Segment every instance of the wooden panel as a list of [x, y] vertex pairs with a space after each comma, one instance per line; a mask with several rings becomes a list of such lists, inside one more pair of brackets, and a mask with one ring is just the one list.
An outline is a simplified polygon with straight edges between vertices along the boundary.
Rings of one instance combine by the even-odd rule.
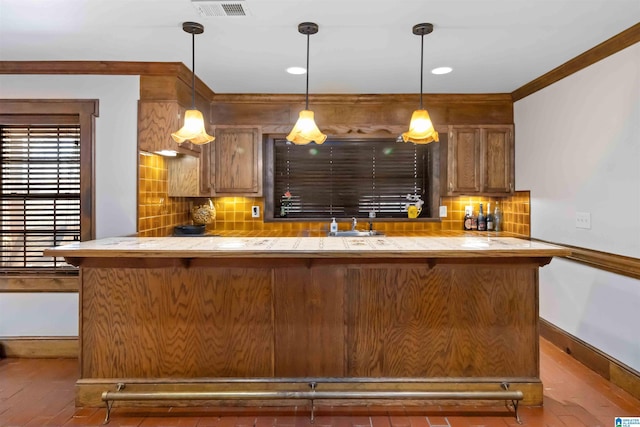
[[258, 196], [262, 195], [262, 148], [260, 127], [230, 127], [220, 126], [215, 128], [216, 143], [211, 147], [213, 162], [211, 166], [212, 179], [214, 183], [213, 190], [215, 195], [249, 195]]
[[0, 292], [78, 292], [79, 286], [79, 279], [77, 275], [55, 275], [49, 276], [41, 274], [33, 275], [19, 275], [14, 276], [10, 275], [0, 277]]
[[482, 129], [482, 137], [484, 145], [483, 149], [484, 159], [483, 158], [484, 167], [483, 192], [498, 193], [511, 193], [514, 188], [513, 175], [514, 171], [513, 164], [513, 149], [512, 132], [510, 127], [503, 128], [486, 128]]
[[332, 266], [319, 266], [312, 269], [301, 267], [275, 270], [274, 283], [274, 311], [276, 315], [275, 334], [275, 376], [280, 377], [303, 377], [311, 375], [322, 377], [345, 377], [344, 358], [344, 275], [345, 269]]
[[270, 269], [184, 269], [176, 268], [154, 269], [120, 268], [102, 269], [84, 268], [82, 296], [82, 377], [122, 378], [127, 377], [250, 377], [273, 376], [273, 338]]
[[177, 101], [178, 97], [176, 85], [176, 77], [173, 75], [165, 75], [161, 76], [140, 76], [140, 101]]
[[287, 104], [259, 104], [229, 103], [231, 102], [219, 103], [214, 101], [211, 106], [211, 123], [215, 125], [232, 125], [280, 124], [286, 126], [290, 126], [290, 106]]
[[[387, 94], [374, 95], [332, 94], [332, 95], [310, 95], [310, 108], [315, 112], [316, 122], [323, 131], [325, 127], [343, 131], [338, 135], [353, 133], [353, 128], [358, 128], [364, 125], [385, 126], [401, 126], [408, 128], [411, 115], [418, 105], [418, 95]], [[285, 126], [283, 133], [288, 132], [298, 118], [299, 111], [304, 108], [304, 96], [296, 95], [254, 94], [215, 94], [211, 107], [211, 122], [215, 124], [238, 125]], [[427, 108], [436, 126], [452, 124], [513, 124], [513, 105], [509, 94], [433, 94], [427, 96]]]
[[200, 180], [201, 176], [200, 167], [200, 162], [198, 158], [191, 156], [181, 156], [167, 159], [168, 167], [168, 196], [173, 197], [199, 197], [201, 194], [201, 185]]
[[349, 269], [347, 276], [347, 342], [348, 376], [363, 377], [461, 377], [538, 376], [537, 326], [537, 283], [536, 268], [523, 268], [440, 266], [430, 270], [426, 267], [407, 269]]
[[481, 187], [480, 178], [480, 152], [481, 144], [479, 127], [467, 128], [454, 127], [451, 132], [448, 144], [448, 182], [446, 183], [448, 190], [448, 194], [452, 194], [471, 193], [480, 191]]

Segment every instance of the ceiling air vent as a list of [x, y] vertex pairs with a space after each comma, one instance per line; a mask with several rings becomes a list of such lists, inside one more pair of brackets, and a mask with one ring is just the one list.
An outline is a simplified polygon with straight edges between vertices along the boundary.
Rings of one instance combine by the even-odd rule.
[[226, 0], [192, 0], [191, 2], [201, 16], [206, 17], [244, 16], [248, 16], [249, 12], [243, 0], [230, 1]]

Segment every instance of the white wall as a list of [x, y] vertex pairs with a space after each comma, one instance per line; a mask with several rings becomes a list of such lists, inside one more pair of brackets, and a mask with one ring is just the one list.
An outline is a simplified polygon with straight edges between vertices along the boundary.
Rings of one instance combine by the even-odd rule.
[[[516, 181], [518, 189], [531, 191], [531, 236], [535, 238], [633, 257], [640, 258], [640, 42], [515, 103], [514, 108], [516, 151]], [[573, 262], [555, 259], [540, 271], [540, 316], [635, 369], [640, 371], [640, 339], [637, 311], [640, 306], [640, 281], [590, 268]], [[591, 229], [578, 229], [575, 225], [576, 212], [591, 213]]]
[[[96, 119], [95, 131], [96, 139], [96, 238], [113, 236], [132, 234], [136, 232], [137, 132], [137, 102], [139, 98], [139, 76], [26, 75], [0, 75], [0, 99], [99, 99], [99, 115]], [[78, 336], [78, 295], [70, 293], [55, 294], [51, 293], [16, 294], [0, 292], [0, 336]]]

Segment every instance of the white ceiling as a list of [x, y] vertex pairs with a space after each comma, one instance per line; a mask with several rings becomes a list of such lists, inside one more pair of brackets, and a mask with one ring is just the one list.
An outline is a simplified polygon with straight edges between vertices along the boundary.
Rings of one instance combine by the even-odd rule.
[[[424, 37], [424, 93], [508, 93], [639, 22], [640, 18], [640, 0], [239, 0], [251, 15], [243, 17], [201, 17], [189, 0], [0, 0], [0, 60], [83, 60], [184, 62], [191, 69], [191, 35], [182, 31], [182, 21], [195, 21], [204, 24], [205, 32], [196, 36], [196, 74], [216, 93], [305, 93], [305, 75], [288, 75], [284, 70], [291, 66], [305, 66], [307, 37], [297, 32], [299, 22], [310, 21], [319, 24], [319, 32], [310, 38], [310, 93], [419, 93], [420, 37], [412, 34], [413, 25], [424, 22], [434, 23], [434, 32]], [[427, 72], [437, 66], [453, 66], [452, 74], [437, 76]]]

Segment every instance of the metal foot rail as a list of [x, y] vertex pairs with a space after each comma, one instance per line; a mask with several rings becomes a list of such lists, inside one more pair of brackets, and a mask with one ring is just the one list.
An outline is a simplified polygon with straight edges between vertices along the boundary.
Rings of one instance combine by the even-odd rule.
[[175, 391], [159, 392], [131, 392], [123, 391], [127, 386], [123, 383], [118, 383], [116, 392], [106, 391], [102, 393], [102, 399], [106, 404], [106, 413], [104, 424], [109, 422], [114, 401], [142, 401], [165, 400], [259, 400], [282, 399], [294, 399], [309, 400], [311, 405], [310, 420], [312, 424], [315, 419], [315, 400], [334, 399], [404, 399], [427, 400], [505, 400], [505, 406], [509, 409], [508, 401], [511, 401], [516, 421], [521, 423], [518, 413], [518, 402], [523, 399], [523, 391], [510, 391], [507, 382], [501, 385], [504, 390], [490, 391], [316, 391], [317, 382], [309, 383], [310, 391], [249, 391], [179, 392]]

